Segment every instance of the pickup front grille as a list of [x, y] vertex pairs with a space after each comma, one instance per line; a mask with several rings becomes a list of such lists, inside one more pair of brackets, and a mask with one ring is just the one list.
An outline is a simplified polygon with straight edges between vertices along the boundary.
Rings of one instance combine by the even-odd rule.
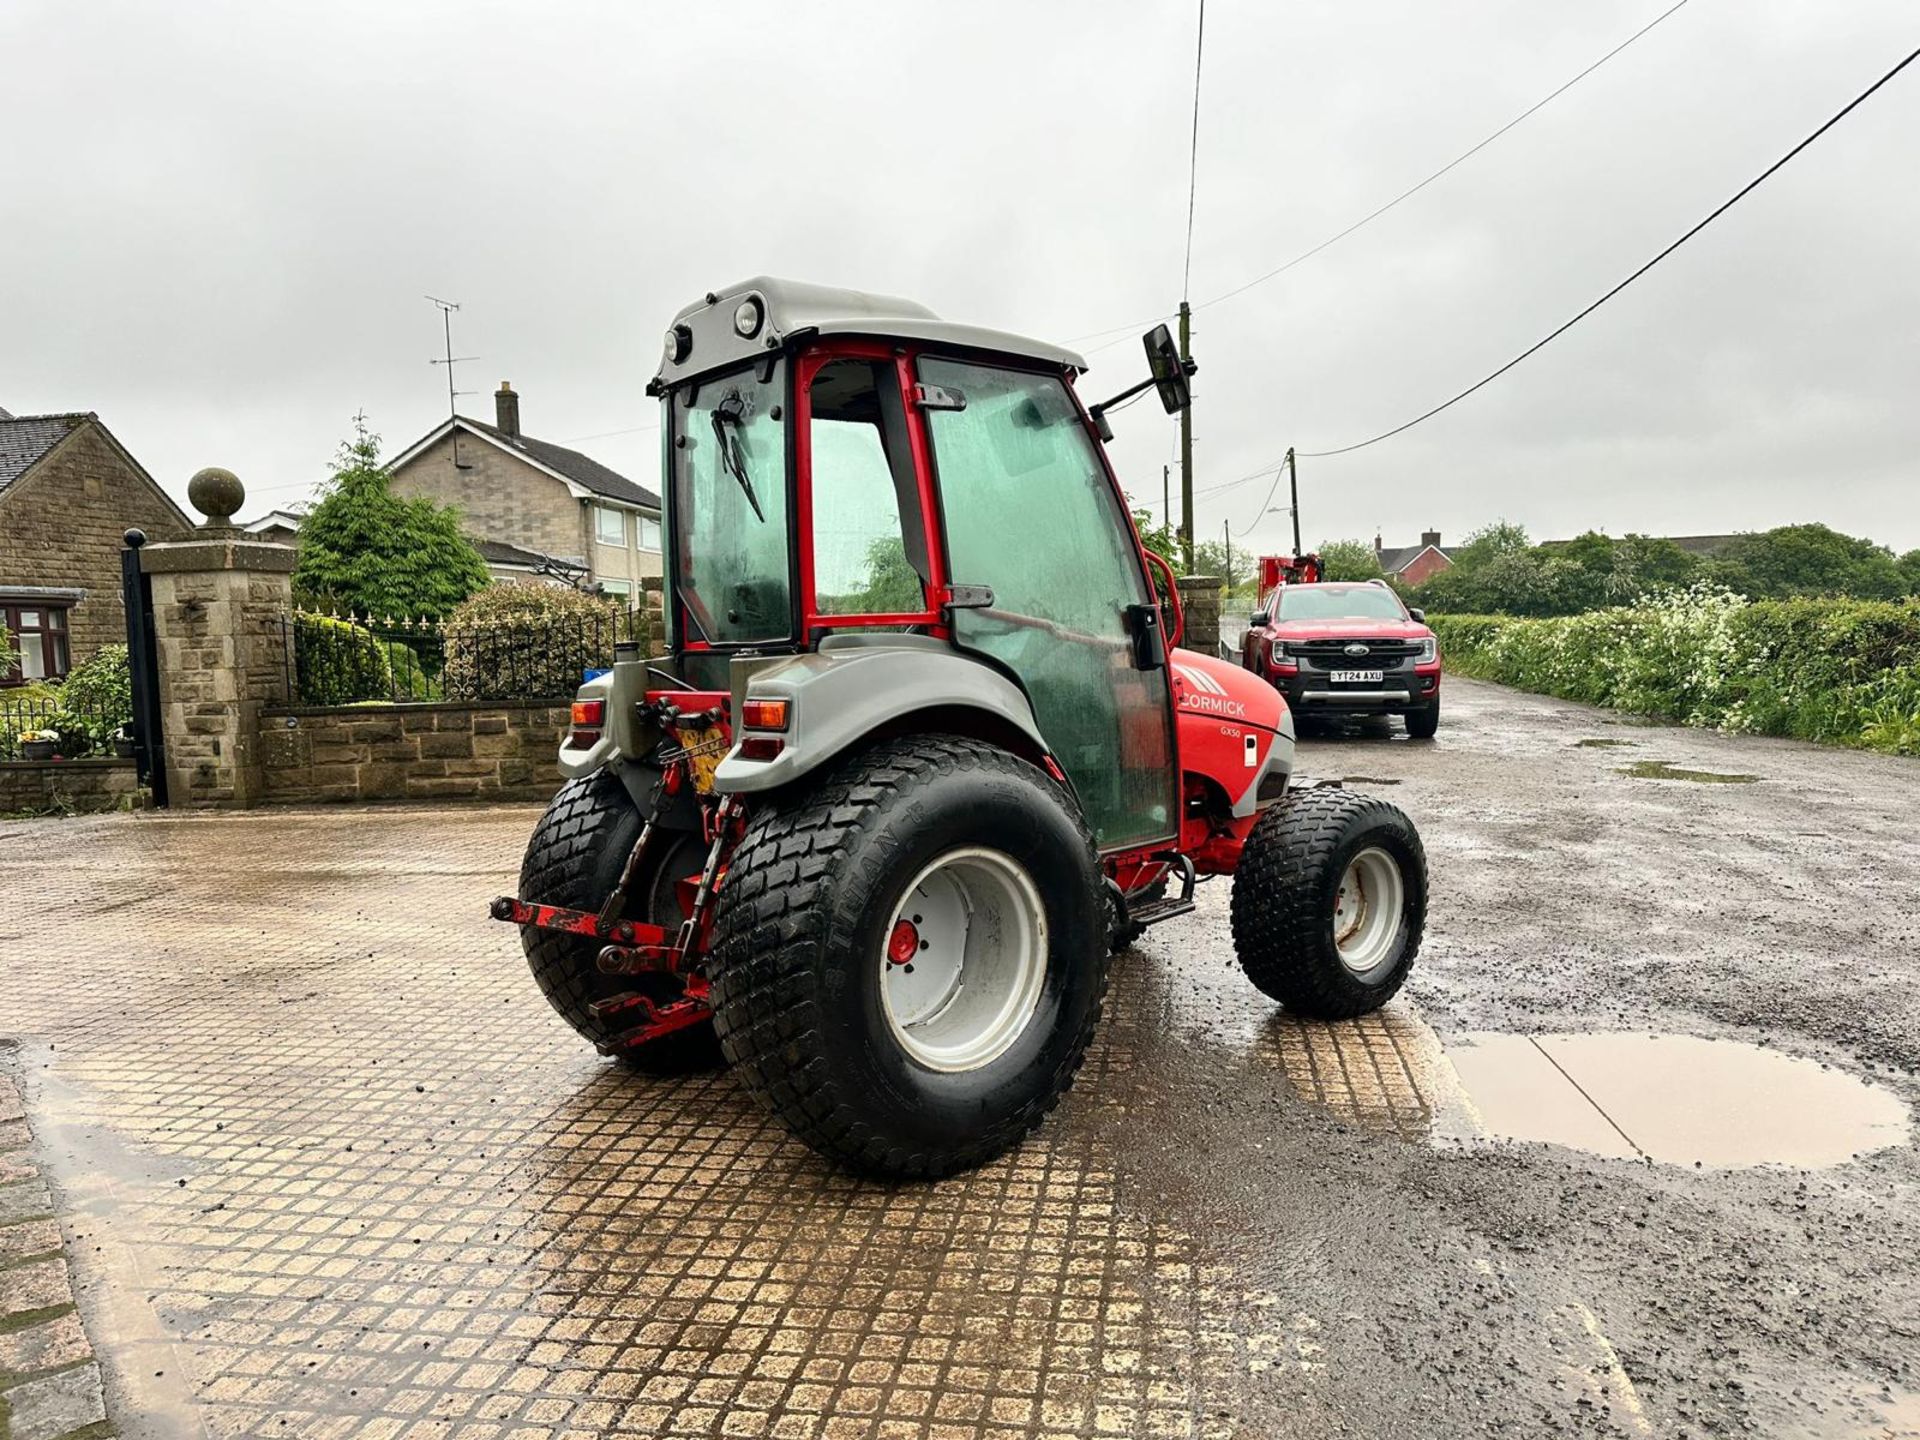
[[[1422, 642], [1396, 639], [1357, 639], [1339, 639], [1285, 642], [1290, 655], [1313, 660], [1325, 668], [1346, 667], [1374, 668], [1383, 662], [1390, 662], [1411, 657], [1419, 652]], [[1348, 646], [1366, 646], [1364, 654], [1348, 654]]]

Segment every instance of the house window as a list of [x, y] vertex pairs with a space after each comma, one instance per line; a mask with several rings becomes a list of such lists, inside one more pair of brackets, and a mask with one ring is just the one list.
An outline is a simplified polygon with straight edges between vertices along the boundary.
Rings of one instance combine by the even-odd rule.
[[624, 512], [610, 507], [595, 506], [596, 534], [600, 542], [613, 545], [625, 546], [627, 533]]
[[624, 579], [604, 579], [599, 582], [599, 589], [603, 595], [612, 598], [627, 599], [631, 594], [631, 582]]
[[659, 552], [661, 548], [661, 526], [659, 520], [641, 515], [638, 519], [639, 534], [638, 548], [644, 551]]
[[0, 618], [12, 638], [13, 647], [18, 653], [13, 665], [0, 682], [13, 685], [64, 678], [70, 667], [67, 606], [34, 603], [0, 605]]

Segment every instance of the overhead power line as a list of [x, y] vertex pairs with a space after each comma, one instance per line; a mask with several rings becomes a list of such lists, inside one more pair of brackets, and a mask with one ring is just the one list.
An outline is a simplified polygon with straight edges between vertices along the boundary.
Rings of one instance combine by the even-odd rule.
[[1197, 149], [1202, 63], [1204, 51], [1204, 22], [1205, 0], [1199, 0], [1196, 36], [1196, 52], [1190, 151], [1190, 175], [1189, 198], [1181, 296], [1184, 301], [1189, 295], [1197, 181]]
[[1724, 202], [1605, 293], [1504, 364], [1441, 403], [1403, 423], [1362, 441], [1323, 452], [1298, 452], [1304, 458], [1323, 458], [1348, 453], [1396, 436], [1450, 408], [1522, 363], [1641, 278], [1795, 158], [1920, 56], [1917, 48]]
[[[1196, 309], [1210, 308], [1274, 278], [1360, 230], [1469, 159], [1613, 59], [1688, 3], [1679, 0], [1674, 4], [1528, 108], [1412, 186], [1342, 230], [1273, 269], [1192, 307]], [[1149, 325], [1172, 318], [1163, 314], [1139, 321], [1073, 337], [1068, 344], [1117, 336], [1124, 338]], [[1187, 267], [1190, 272], [1194, 188], [1190, 185]], [[1195, 98], [1195, 151], [1197, 157], [1198, 59], [1197, 55]], [[1109, 347], [1103, 343], [1087, 353]], [[1187, 288], [1183, 279], [1183, 296]]]

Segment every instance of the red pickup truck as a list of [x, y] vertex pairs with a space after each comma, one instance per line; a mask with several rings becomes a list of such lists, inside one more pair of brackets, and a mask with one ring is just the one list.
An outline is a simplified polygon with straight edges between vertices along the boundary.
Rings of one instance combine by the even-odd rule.
[[1419, 609], [1409, 610], [1384, 582], [1281, 584], [1267, 591], [1252, 617], [1243, 641], [1242, 663], [1281, 690], [1298, 724], [1325, 717], [1387, 713], [1402, 715], [1410, 738], [1433, 738], [1439, 722], [1441, 670], [1438, 643]]

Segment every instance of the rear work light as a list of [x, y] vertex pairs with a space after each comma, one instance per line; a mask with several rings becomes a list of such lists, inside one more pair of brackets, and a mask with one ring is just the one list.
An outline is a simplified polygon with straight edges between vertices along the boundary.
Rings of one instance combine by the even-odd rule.
[[744, 700], [742, 707], [742, 724], [745, 729], [771, 731], [785, 731], [788, 727], [790, 702], [784, 699], [756, 699], [751, 697]]

